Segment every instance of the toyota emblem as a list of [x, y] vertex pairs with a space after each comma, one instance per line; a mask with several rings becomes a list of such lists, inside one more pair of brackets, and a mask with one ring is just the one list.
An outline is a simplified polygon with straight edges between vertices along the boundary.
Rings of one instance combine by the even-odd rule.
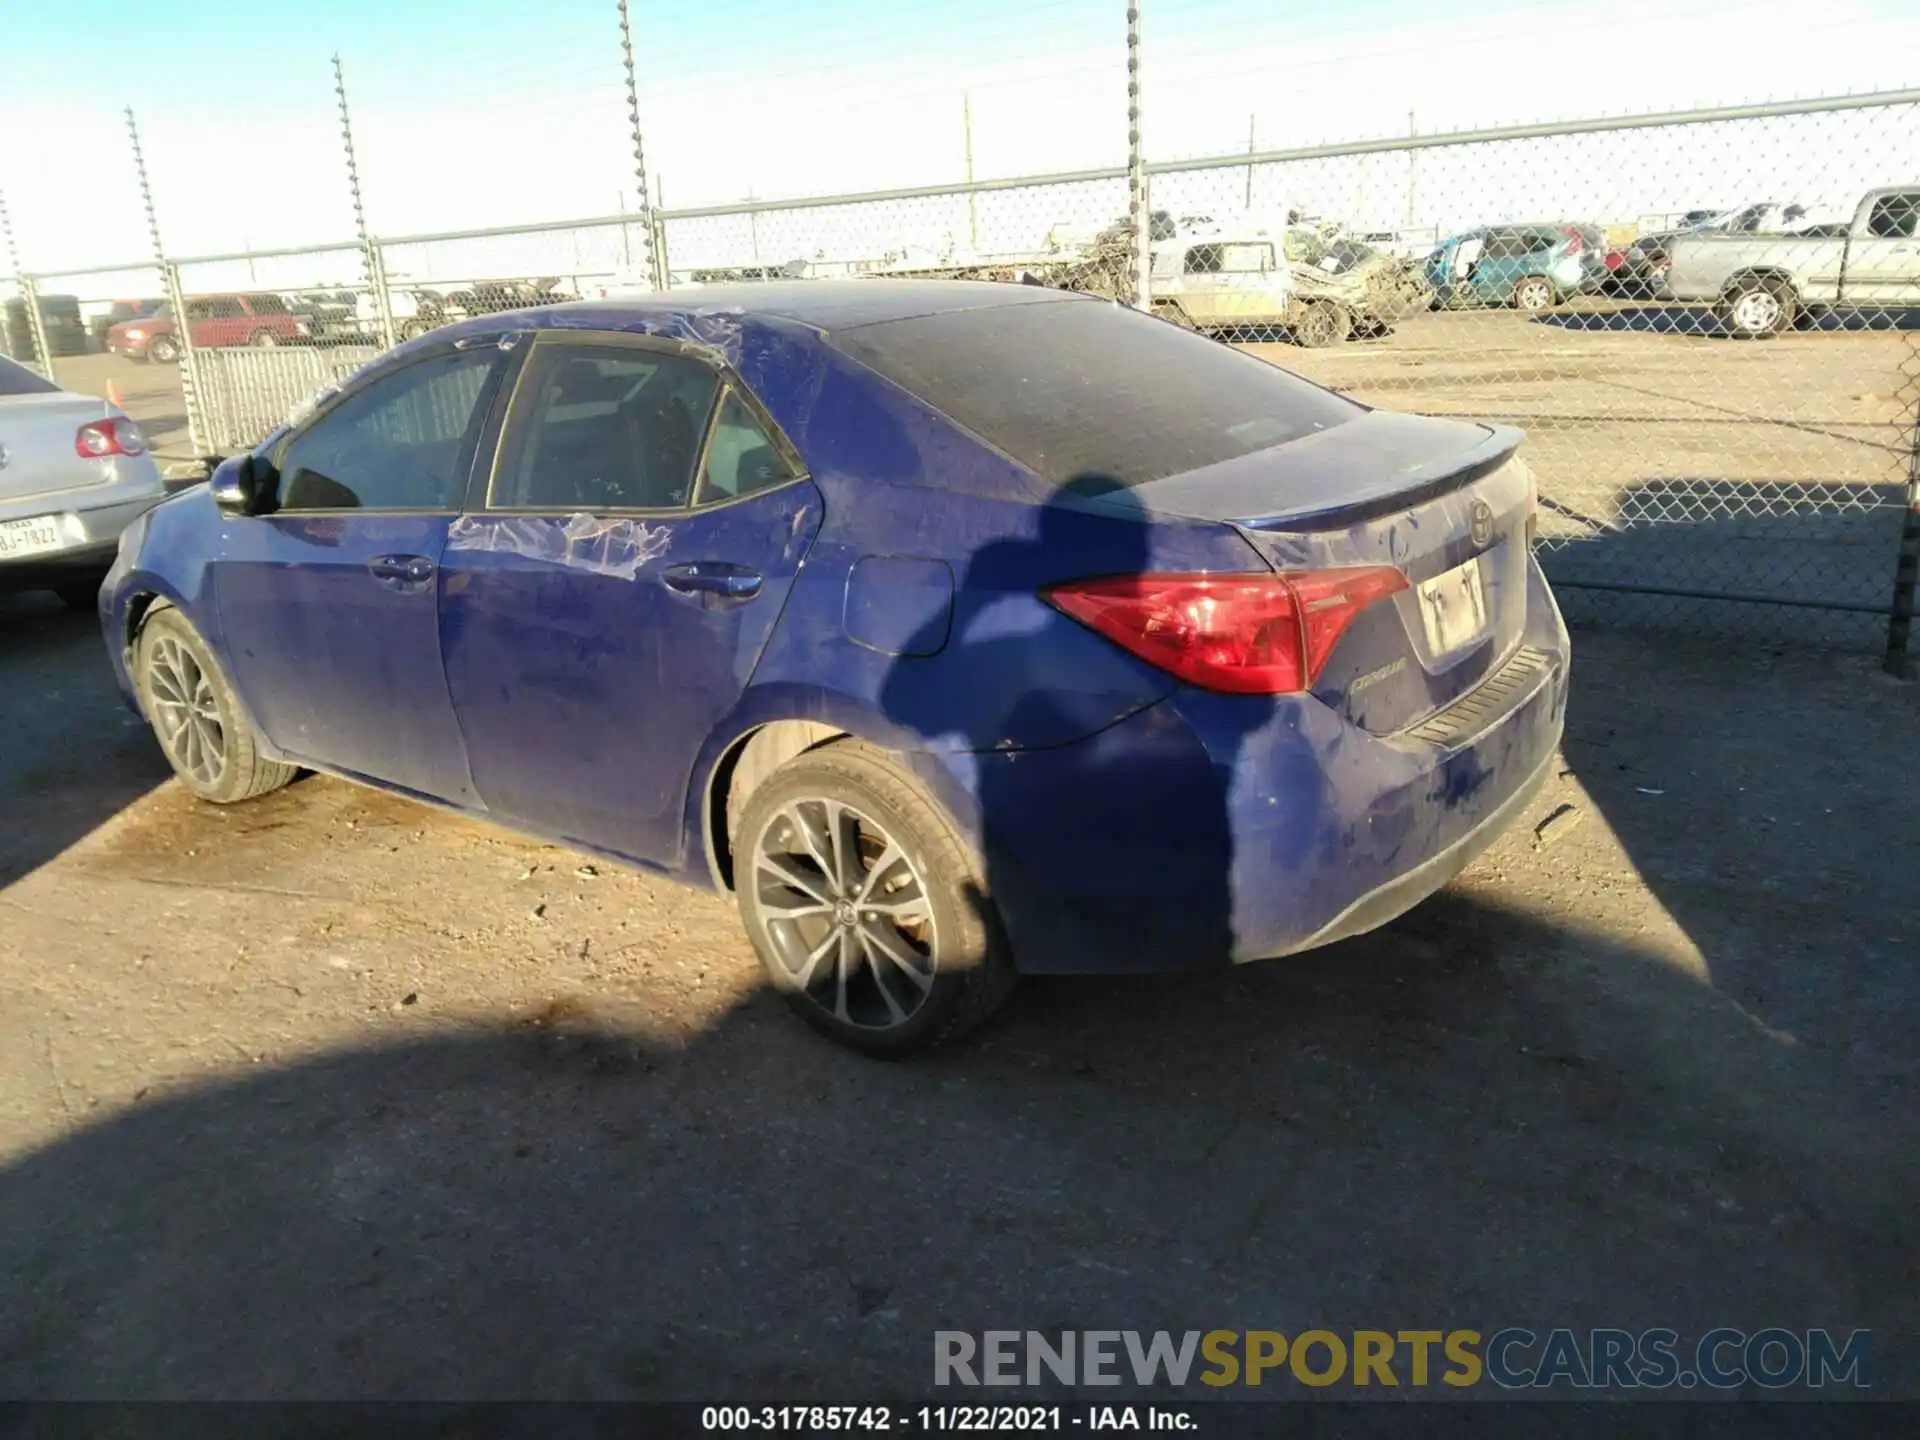
[[1494, 533], [1494, 516], [1491, 507], [1483, 501], [1476, 500], [1472, 505], [1470, 522], [1472, 543], [1477, 547], [1485, 547], [1492, 541]]

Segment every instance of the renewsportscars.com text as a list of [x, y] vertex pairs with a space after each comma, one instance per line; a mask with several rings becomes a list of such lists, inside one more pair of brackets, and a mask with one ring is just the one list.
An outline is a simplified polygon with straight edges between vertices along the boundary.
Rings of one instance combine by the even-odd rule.
[[1487, 1333], [1475, 1329], [1429, 1330], [1184, 1331], [935, 1331], [933, 1380], [937, 1386], [1150, 1386], [1183, 1387], [1193, 1381], [1215, 1388], [1294, 1384], [1312, 1387], [1476, 1387], [1489, 1383], [1507, 1389], [1691, 1389], [1868, 1387], [1869, 1331], [1714, 1329], [1689, 1342], [1671, 1328], [1534, 1331], [1512, 1326]]

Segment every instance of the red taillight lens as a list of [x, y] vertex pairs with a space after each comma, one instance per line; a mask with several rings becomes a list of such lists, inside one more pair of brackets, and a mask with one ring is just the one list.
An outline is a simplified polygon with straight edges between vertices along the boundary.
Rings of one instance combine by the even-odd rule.
[[1583, 253], [1585, 246], [1584, 240], [1578, 231], [1569, 228], [1565, 233], [1567, 240], [1567, 254], [1576, 255]]
[[75, 452], [84, 458], [99, 458], [115, 455], [138, 456], [147, 449], [144, 437], [135, 423], [124, 417], [111, 417], [81, 426], [75, 436]]
[[1344, 631], [1363, 609], [1409, 586], [1406, 575], [1393, 567], [1347, 567], [1279, 576], [1179, 574], [1113, 577], [1061, 584], [1043, 593], [1051, 604], [1139, 657], [1198, 687], [1227, 693], [1274, 694], [1303, 691], [1313, 684]]

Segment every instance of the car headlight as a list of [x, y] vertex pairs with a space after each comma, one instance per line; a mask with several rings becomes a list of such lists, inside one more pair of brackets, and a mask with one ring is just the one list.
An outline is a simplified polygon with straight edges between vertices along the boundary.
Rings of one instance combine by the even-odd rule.
[[146, 333], [144, 329], [134, 328], [125, 332], [125, 339], [132, 341], [138, 341], [146, 338]]

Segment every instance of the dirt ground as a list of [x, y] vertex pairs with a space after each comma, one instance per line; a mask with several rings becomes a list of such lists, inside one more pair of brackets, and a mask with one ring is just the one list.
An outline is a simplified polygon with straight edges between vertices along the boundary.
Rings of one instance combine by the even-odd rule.
[[973, 1043], [929, 1061], [885, 1066], [838, 1052], [803, 1029], [764, 988], [729, 902], [322, 778], [232, 810], [199, 805], [169, 780], [152, 739], [116, 703], [92, 620], [24, 595], [0, 604], [0, 1396], [789, 1398], [925, 1394], [936, 1328], [1674, 1327], [1870, 1327], [1876, 1394], [1917, 1396], [1920, 1017], [1912, 765], [1920, 692], [1847, 655], [1718, 649], [1582, 631], [1563, 766], [1528, 817], [1444, 894], [1386, 930], [1310, 956], [1179, 981], [1030, 983]]

